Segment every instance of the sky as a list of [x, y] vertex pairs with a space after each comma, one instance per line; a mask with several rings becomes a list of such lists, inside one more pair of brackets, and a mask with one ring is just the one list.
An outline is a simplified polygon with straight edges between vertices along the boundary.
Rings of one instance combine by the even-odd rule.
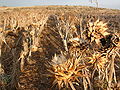
[[[34, 6], [49, 5], [76, 5], [87, 6], [91, 6], [96, 7], [96, 4], [95, 3], [91, 3], [90, 0], [0, 0], [0, 6], [5, 6], [16, 7], [20, 7], [24, 6], [25, 7], [30, 6]], [[104, 8], [105, 8], [120, 9], [120, 0], [98, 0], [99, 4], [99, 7]], [[92, 0], [94, 1], [96, 0]]]

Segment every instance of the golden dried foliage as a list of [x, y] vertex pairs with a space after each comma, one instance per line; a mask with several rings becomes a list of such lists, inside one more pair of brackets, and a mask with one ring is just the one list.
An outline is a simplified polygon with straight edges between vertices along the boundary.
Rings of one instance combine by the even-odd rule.
[[[16, 73], [11, 74], [13, 81], [15, 76], [17, 76], [17, 72], [15, 71], [17, 66], [17, 61], [21, 61], [19, 63], [19, 67], [21, 71], [21, 72], [25, 72], [25, 67], [26, 61], [27, 59], [27, 64], [31, 64], [32, 65], [33, 63], [31, 62], [34, 58], [34, 54], [38, 53], [40, 48], [45, 49], [41, 51], [45, 51], [50, 48], [54, 49], [52, 47], [46, 48], [47, 45], [42, 45], [40, 40], [43, 39], [43, 40], [47, 39], [45, 37], [41, 38], [41, 32], [44, 31], [44, 34], [49, 32], [52, 29], [58, 29], [56, 30], [55, 31], [56, 35], [53, 34], [51, 35], [52, 39], [49, 39], [53, 44], [56, 48], [57, 49], [63, 47], [62, 46], [55, 44], [54, 38], [55, 40], [58, 35], [57, 36], [58, 33], [61, 38], [61, 43], [62, 41], [65, 51], [62, 51], [66, 54], [64, 56], [63, 54], [57, 55], [55, 54], [54, 58], [49, 63], [49, 65], [47, 65], [49, 73], [48, 76], [52, 77], [54, 79], [53, 84], [53, 86], [58, 85], [59, 89], [64, 88], [69, 88], [69, 86], [72, 90], [76, 90], [76, 87], [73, 85], [76, 84], [83, 89], [87, 89], [94, 90], [90, 87], [94, 87], [94, 83], [90, 80], [93, 78], [87, 76], [89, 75], [93, 75], [94, 80], [96, 78], [103, 81], [100, 82], [104, 82], [111, 85], [113, 81], [117, 82], [116, 77], [116, 68], [113, 66], [119, 67], [115, 64], [114, 66], [114, 64], [117, 56], [117, 60], [119, 60], [120, 54], [120, 34], [118, 33], [110, 33], [106, 30], [108, 30], [107, 23], [103, 23], [105, 22], [99, 20], [93, 21], [84, 22], [84, 18], [80, 15], [75, 15], [75, 13], [71, 15], [70, 13], [63, 13], [57, 16], [57, 14], [53, 15], [53, 13], [51, 13], [40, 11], [39, 15], [37, 12], [40, 10], [38, 10], [33, 13], [33, 11], [27, 12], [26, 13], [22, 12], [23, 14], [19, 13], [15, 13], [16, 15], [15, 17], [14, 14], [10, 13], [6, 16], [2, 16], [4, 17], [3, 27], [0, 30], [0, 59], [1, 57], [1, 51], [3, 43], [9, 47], [9, 46], [6, 41], [7, 35], [8, 37], [7, 32], [12, 32], [14, 33], [16, 38], [15, 41], [19, 36], [19, 38], [15, 47], [14, 45], [14, 48], [10, 48], [11, 52], [14, 53], [12, 63], [13, 61], [13, 69], [12, 71]], [[104, 49], [99, 48], [100, 43], [102, 44], [101, 38], [102, 39], [104, 39], [104, 43], [107, 44], [111, 44], [109, 48], [102, 50]], [[1, 66], [1, 60], [0, 63], [0, 74], [3, 74], [5, 69], [4, 70]], [[47, 55], [48, 54], [53, 55], [54, 50], [48, 50]], [[35, 65], [34, 67], [30, 67], [36, 70], [33, 70], [38, 73], [38, 69]], [[20, 51], [18, 56], [16, 49], [20, 46]], [[25, 74], [31, 77], [30, 74], [32, 73], [32, 69], [29, 71], [28, 69], [29, 75], [27, 73]], [[35, 61], [33, 60], [34, 63], [35, 64], [38, 61], [38, 57]], [[54, 18], [50, 18], [50, 14], [54, 16], [56, 17]], [[108, 40], [107, 36], [111, 36], [112, 37]], [[93, 41], [94, 41], [98, 44], [93, 45]], [[91, 71], [91, 70], [94, 65], [93, 71], [94, 70], [97, 72]], [[83, 87], [82, 85], [81, 87], [79, 83], [83, 83]], [[102, 72], [99, 71], [104, 70], [105, 72], [100, 73]], [[89, 43], [89, 42], [89, 37], [91, 41], [91, 43]], [[53, 19], [54, 23], [50, 22]], [[45, 32], [46, 29], [48, 29], [48, 32]], [[19, 41], [22, 44], [18, 45]], [[20, 35], [16, 32], [18, 32], [20, 31]], [[101, 77], [104, 79], [98, 78], [96, 77]], [[89, 56], [92, 54], [91, 58]], [[87, 56], [88, 62], [86, 59]], [[41, 60], [40, 58], [40, 62], [41, 64]], [[112, 79], [114, 76], [114, 80]], [[101, 53], [104, 52], [105, 54]], [[114, 60], [110, 59], [113, 58]], [[54, 26], [52, 25], [55, 24]], [[47, 28], [50, 27], [49, 29]], [[87, 27], [88, 29], [85, 28]], [[63, 49], [58, 49], [61, 50]], [[96, 53], [93, 52], [98, 52]], [[110, 60], [107, 59], [109, 58]]]

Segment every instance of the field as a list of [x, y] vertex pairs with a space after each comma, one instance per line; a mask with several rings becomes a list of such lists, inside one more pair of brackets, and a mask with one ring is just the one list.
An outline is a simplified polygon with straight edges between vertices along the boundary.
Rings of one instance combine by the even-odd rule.
[[119, 90], [120, 88], [120, 10], [100, 8], [87, 7], [81, 6], [37, 6], [33, 7], [1, 7], [0, 10], [0, 90]]

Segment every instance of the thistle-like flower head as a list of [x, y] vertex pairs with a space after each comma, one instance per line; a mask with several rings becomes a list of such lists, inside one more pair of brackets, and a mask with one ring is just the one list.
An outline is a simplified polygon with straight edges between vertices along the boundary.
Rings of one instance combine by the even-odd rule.
[[110, 34], [110, 33], [107, 32], [108, 27], [107, 29], [107, 23], [104, 23], [98, 19], [99, 20], [97, 20], [94, 22], [89, 21], [87, 25], [88, 29], [88, 37], [92, 38], [91, 39], [91, 42], [95, 40], [95, 41], [98, 45], [100, 39], [105, 37], [106, 36]]
[[[85, 66], [80, 64], [79, 61], [79, 59], [77, 59], [72, 58], [65, 60], [60, 60], [65, 62], [59, 63], [60, 64], [54, 64], [54, 62], [50, 63], [51, 67], [51, 68], [47, 70], [51, 73], [51, 77], [55, 78], [54, 79], [53, 84], [54, 85], [58, 84], [59, 89], [65, 86], [68, 87], [70, 86], [73, 90], [75, 90], [75, 87], [73, 86], [73, 82], [79, 82], [79, 78], [78, 80], [79, 77], [84, 77], [84, 76], [81, 72], [82, 69], [86, 67]], [[58, 58], [59, 61], [60, 59], [60, 57], [55, 56], [56, 60]], [[66, 59], [64, 58], [63, 57], [63, 56], [62, 55], [61, 59]]]

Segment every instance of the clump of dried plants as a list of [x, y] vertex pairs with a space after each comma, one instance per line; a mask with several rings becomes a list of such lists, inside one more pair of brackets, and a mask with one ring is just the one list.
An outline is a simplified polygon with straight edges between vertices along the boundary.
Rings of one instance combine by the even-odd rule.
[[[57, 28], [60, 35], [62, 39], [65, 50], [66, 51], [63, 52], [67, 54], [69, 58], [67, 59], [66, 60], [65, 55], [62, 55], [62, 58], [58, 56], [55, 55], [54, 60], [53, 58], [51, 63], [50, 61], [50, 66], [48, 69], [48, 71], [53, 75], [49, 75], [54, 78], [53, 85], [59, 84], [58, 85], [59, 89], [66, 86], [68, 89], [69, 85], [73, 90], [75, 90], [75, 88], [72, 83], [76, 81], [78, 82], [76, 83], [82, 83], [79, 79], [82, 78], [83, 84], [83, 88], [86, 90], [88, 89], [92, 90], [92, 89], [97, 87], [100, 89], [111, 89], [112, 85], [115, 81], [116, 84], [117, 82], [115, 71], [115, 59], [118, 58], [119, 58], [119, 47], [120, 37], [118, 33], [117, 34], [113, 33], [107, 31], [108, 29], [107, 23], [105, 23], [99, 19], [91, 21], [91, 19], [89, 20], [88, 21], [86, 25], [87, 29], [85, 29], [82, 21], [81, 20], [83, 19], [77, 19], [79, 18], [75, 16], [67, 17], [67, 20], [64, 16], [57, 19], [58, 21]], [[55, 60], [58, 62], [63, 62], [61, 63], [53, 63], [54, 61]], [[71, 18], [74, 18], [74, 21], [71, 21]], [[97, 49], [94, 48], [98, 47], [97, 48]], [[114, 77], [114, 79], [111, 78]], [[101, 86], [99, 85], [100, 83], [101, 85]], [[95, 83], [95, 87], [94, 85]]]

